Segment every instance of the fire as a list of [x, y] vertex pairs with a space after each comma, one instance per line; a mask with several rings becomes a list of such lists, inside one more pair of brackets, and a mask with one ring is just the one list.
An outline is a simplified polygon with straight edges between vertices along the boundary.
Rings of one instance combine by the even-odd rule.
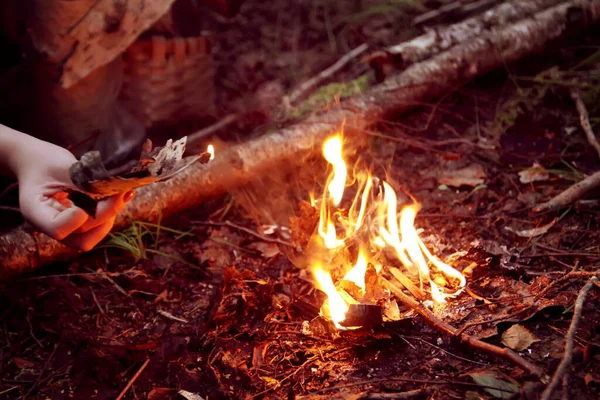
[[207, 152], [210, 153], [210, 160], [213, 160], [215, 156], [215, 152], [214, 147], [212, 144], [209, 144], [207, 148]]
[[[318, 251], [311, 261], [313, 274], [318, 286], [327, 296], [326, 306], [322, 307], [321, 314], [330, 319], [338, 329], [346, 329], [341, 324], [345, 319], [351, 303], [371, 302], [375, 300], [365, 298], [367, 290], [365, 280], [369, 266], [374, 267], [377, 275], [386, 267], [403, 267], [403, 272], [419, 282], [421, 290], [427, 290], [435, 304], [445, 303], [447, 298], [458, 295], [466, 284], [465, 278], [461, 273], [432, 254], [419, 237], [414, 224], [420, 206], [416, 204], [404, 205], [398, 215], [398, 198], [391, 185], [365, 172], [353, 171], [352, 179], [348, 179], [348, 169], [343, 157], [343, 136], [338, 134], [325, 141], [322, 149], [324, 158], [332, 166], [332, 171], [326, 183], [322, 198], [316, 200], [311, 193], [311, 205], [319, 208], [318, 240], [323, 251]], [[351, 294], [334, 284], [331, 274], [323, 268], [353, 246], [359, 249], [355, 262], [343, 261], [352, 266], [339, 282], [349, 282], [356, 287]], [[358, 189], [347, 211], [342, 206], [347, 185]]]

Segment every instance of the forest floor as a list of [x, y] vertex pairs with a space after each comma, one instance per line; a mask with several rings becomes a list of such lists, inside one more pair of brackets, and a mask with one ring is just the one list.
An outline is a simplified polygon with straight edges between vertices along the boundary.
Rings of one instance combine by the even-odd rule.
[[[551, 47], [546, 52], [477, 79], [395, 121], [380, 121], [361, 145], [363, 159], [369, 159], [398, 192], [410, 193], [422, 206], [415, 222], [431, 251], [460, 270], [470, 269], [467, 293], [450, 300], [441, 314], [446, 322], [479, 338], [504, 348], [515, 335], [520, 341], [519, 354], [545, 371], [541, 381], [504, 360], [475, 350], [424, 323], [420, 316], [401, 307], [400, 318], [369, 329], [343, 331], [313, 329], [323, 298], [306, 272], [289, 261], [289, 237], [279, 236], [294, 211], [309, 195], [281, 196], [281, 185], [300, 178], [294, 173], [228, 195], [156, 225], [138, 223], [72, 263], [47, 267], [37, 273], [0, 286], [0, 398], [81, 399], [114, 399], [132, 382], [123, 399], [318, 398], [397, 398], [411, 391], [415, 398], [442, 399], [538, 398], [562, 358], [577, 292], [600, 270], [600, 210], [597, 192], [558, 211], [533, 214], [531, 208], [599, 169], [598, 155], [586, 140], [569, 90], [580, 90], [596, 132], [600, 130], [600, 40], [591, 32]], [[218, 106], [223, 115], [255, 107], [267, 111], [281, 95], [329, 65], [360, 43], [395, 44], [420, 32], [410, 21], [427, 9], [417, 1], [371, 2], [284, 1], [268, 2], [248, 0], [233, 23], [211, 22], [217, 33], [216, 53]], [[571, 398], [600, 399], [600, 290], [592, 288], [584, 305], [566, 389]], [[225, 141], [247, 139], [280, 124], [262, 113], [258, 121], [240, 121], [220, 137]], [[334, 78], [337, 82], [349, 81], [370, 73], [368, 66], [357, 61]], [[324, 162], [310, 164], [313, 183], [322, 185], [328, 173]], [[262, 218], [281, 202], [286, 202], [270, 220], [278, 225], [271, 233]], [[336, 107], [331, 98], [311, 100], [310, 108]]]

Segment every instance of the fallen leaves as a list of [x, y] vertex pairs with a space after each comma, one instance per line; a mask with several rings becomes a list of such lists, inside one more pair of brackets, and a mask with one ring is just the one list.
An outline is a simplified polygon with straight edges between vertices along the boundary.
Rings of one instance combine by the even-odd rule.
[[482, 166], [478, 164], [473, 164], [461, 169], [448, 172], [438, 178], [438, 182], [442, 185], [444, 185], [458, 188], [464, 186], [474, 187], [485, 183], [487, 176]]
[[505, 229], [512, 232], [521, 237], [525, 237], [529, 238], [539, 236], [545, 234], [555, 225], [559, 218], [556, 218], [547, 224], [535, 227], [536, 228], [521, 230], [517, 230], [511, 227], [507, 226], [506, 225]]
[[513, 325], [507, 330], [502, 334], [502, 343], [506, 346], [514, 350], [519, 351], [523, 351], [527, 349], [532, 343], [539, 342], [539, 339], [532, 334], [529, 330], [518, 324]]
[[535, 161], [531, 167], [518, 173], [519, 177], [521, 183], [526, 184], [539, 181], [545, 181], [550, 178], [550, 174], [546, 171], [542, 165]]

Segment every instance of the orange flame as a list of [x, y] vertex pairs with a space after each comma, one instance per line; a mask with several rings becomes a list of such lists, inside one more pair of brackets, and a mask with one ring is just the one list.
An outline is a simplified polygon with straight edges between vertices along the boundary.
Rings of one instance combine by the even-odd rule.
[[[354, 182], [359, 189], [347, 213], [340, 208], [347, 183], [348, 170], [343, 157], [343, 135], [338, 134], [325, 141], [323, 147], [323, 155], [332, 167], [322, 199], [316, 199], [311, 194], [311, 205], [320, 207], [318, 231], [326, 255], [332, 260], [339, 249], [349, 243], [359, 242], [360, 250], [354, 266], [345, 275], [342, 280], [351, 281], [365, 294], [365, 276], [369, 262], [374, 262], [378, 273], [383, 265], [388, 265], [395, 262], [401, 264], [408, 273], [418, 277], [422, 290], [425, 282], [429, 286], [432, 300], [437, 304], [445, 303], [447, 298], [458, 295], [466, 284], [465, 278], [461, 273], [432, 254], [419, 237], [414, 224], [420, 206], [416, 204], [404, 206], [398, 216], [398, 201], [396, 193], [387, 182], [375, 180], [369, 173], [355, 172]], [[344, 320], [350, 300], [334, 284], [330, 274], [322, 268], [328, 260], [315, 259], [312, 263], [313, 274], [320, 288], [328, 297], [328, 311], [322, 314], [332, 320], [338, 329], [345, 329], [339, 324]], [[432, 271], [437, 274], [450, 279], [440, 279], [455, 287], [454, 291], [440, 288], [433, 280]], [[380, 251], [388, 247], [396, 258], [391, 260]], [[376, 188], [383, 189], [383, 199], [380, 194], [375, 195]]]

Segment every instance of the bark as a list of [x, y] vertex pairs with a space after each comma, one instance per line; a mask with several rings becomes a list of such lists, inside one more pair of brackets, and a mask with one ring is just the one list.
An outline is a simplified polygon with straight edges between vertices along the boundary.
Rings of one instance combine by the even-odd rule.
[[[566, 2], [499, 30], [478, 36], [435, 57], [410, 67], [402, 73], [373, 88], [365, 94], [342, 102], [339, 109], [312, 116], [300, 123], [221, 152], [217, 149], [216, 158], [209, 164], [192, 166], [169, 181], [148, 186], [139, 190], [136, 197], [116, 221], [116, 229], [125, 227], [132, 220], [156, 221], [161, 213], [166, 216], [197, 205], [203, 201], [250, 182], [274, 168], [301, 163], [304, 157], [319, 149], [323, 140], [344, 125], [346, 135], [359, 135], [362, 130], [381, 119], [409, 110], [416, 104], [429, 100], [470, 79], [540, 50], [551, 41], [568, 32], [570, 27], [577, 29], [597, 20], [600, 14], [600, 0]], [[22, 228], [0, 238], [0, 281], [56, 260], [66, 259], [75, 255], [73, 251], [41, 234], [32, 235], [31, 231]]]
[[506, 2], [478, 15], [445, 27], [431, 29], [426, 33], [413, 39], [385, 49], [386, 53], [391, 56], [395, 64], [403, 68], [431, 57], [454, 46], [478, 36], [486, 34], [532, 15], [543, 10], [556, 5], [565, 0], [521, 0], [513, 2]]
[[30, 37], [35, 50], [51, 64], [61, 65], [60, 81], [63, 88], [69, 88], [96, 69], [109, 63], [122, 53], [135, 39], [168, 11], [174, 0], [81, 0], [73, 1], [51, 0], [32, 0], [32, 10], [29, 22]]

